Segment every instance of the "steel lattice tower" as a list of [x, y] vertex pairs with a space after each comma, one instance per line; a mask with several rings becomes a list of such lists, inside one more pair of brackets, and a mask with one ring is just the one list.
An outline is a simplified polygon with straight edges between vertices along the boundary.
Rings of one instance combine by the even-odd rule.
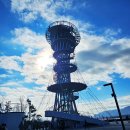
[[46, 38], [54, 52], [53, 56], [56, 60], [57, 61], [53, 68], [54, 72], [55, 72], [54, 77], [55, 84], [48, 86], [48, 91], [53, 92], [57, 95], [55, 95], [55, 100], [53, 110], [46, 110], [45, 112], [45, 116], [48, 117], [52, 117], [53, 122], [55, 118], [56, 119], [67, 121], [68, 120], [71, 124], [72, 122], [70, 121], [77, 121], [84, 122], [84, 121], [88, 123], [101, 126], [104, 125], [108, 124], [108, 123], [84, 115], [84, 116], [79, 114], [76, 105], [75, 100], [79, 98], [75, 94], [75, 93], [80, 91], [86, 89], [87, 85], [82, 83], [76, 82], [72, 82], [71, 79], [71, 73], [75, 72], [77, 70], [77, 66], [76, 65], [72, 63], [72, 59], [74, 59], [74, 53], [75, 47], [79, 44], [80, 40], [80, 36], [78, 31], [76, 27], [72, 23], [65, 21], [56, 21], [49, 26], [46, 32]]
[[55, 84], [48, 86], [47, 90], [56, 93], [55, 97], [55, 101], [53, 111], [62, 112], [73, 114], [78, 114], [77, 108], [75, 102], [75, 101], [78, 97], [79, 96], [75, 96], [74, 93], [82, 90], [86, 88], [87, 87], [85, 84], [77, 82], [71, 82], [71, 73], [76, 71], [77, 70], [77, 66], [75, 64], [71, 63], [71, 59], [75, 58], [74, 57], [74, 53], [75, 47], [79, 44], [80, 40], [80, 36], [78, 31], [76, 27], [71, 23], [66, 21], [57, 21], [49, 25], [46, 34], [46, 38], [54, 52], [53, 56], [56, 60], [58, 62], [54, 65], [53, 69], [55, 73], [54, 78]]

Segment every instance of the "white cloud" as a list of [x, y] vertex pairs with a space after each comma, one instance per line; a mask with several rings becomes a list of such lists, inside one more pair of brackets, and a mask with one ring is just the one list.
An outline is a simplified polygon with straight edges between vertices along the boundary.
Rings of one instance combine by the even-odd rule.
[[[116, 73], [121, 74], [122, 77], [126, 78], [130, 78], [130, 70], [129, 68], [130, 64], [129, 51], [125, 49], [130, 49], [130, 38], [124, 38], [117, 39], [113, 37], [117, 35], [122, 31], [119, 29], [115, 31], [111, 29], [106, 29], [102, 35], [96, 35], [91, 29], [94, 27], [89, 23], [74, 19], [71, 15], [63, 16], [59, 16], [58, 11], [64, 8], [64, 11], [72, 8], [72, 2], [68, 1], [64, 3], [57, 0], [55, 4], [52, 0], [21, 0], [12, 0], [11, 5], [13, 13], [18, 13], [22, 21], [26, 22], [30, 22], [35, 20], [40, 17], [41, 17], [48, 22], [52, 22], [56, 20], [66, 20], [71, 22], [76, 25], [80, 32], [81, 36], [81, 40], [80, 44], [76, 47], [77, 55], [77, 63], [84, 79], [88, 85], [92, 85], [96, 84], [100, 81], [112, 82], [112, 78], [109, 74]], [[20, 72], [25, 78], [24, 82], [34, 82], [37, 84], [47, 84], [50, 77], [52, 83], [51, 64], [53, 63], [51, 55], [53, 55], [49, 45], [46, 41], [44, 35], [39, 34], [26, 27], [22, 28], [15, 28], [12, 32], [14, 37], [11, 39], [14, 44], [19, 44], [27, 48], [27, 52], [26, 52], [20, 56], [0, 56], [0, 67], [5, 69], [9, 71], [15, 70]], [[35, 102], [37, 107], [43, 93], [41, 90], [44, 90], [44, 87], [39, 88], [31, 89], [21, 86], [17, 88], [11, 88], [5, 87], [11, 85], [11, 82], [1, 87], [1, 91], [6, 92], [7, 98], [12, 100], [17, 101], [18, 96], [23, 96], [24, 95], [31, 98]], [[105, 100], [103, 104], [108, 107], [111, 106], [115, 108], [113, 101], [113, 99], [108, 99], [110, 100]], [[128, 101], [129, 97], [125, 100], [126, 97], [120, 97], [120, 103], [130, 105]], [[36, 49], [40, 50], [34, 55], [31, 54]], [[23, 62], [23, 66], [20, 66], [17, 61]], [[48, 99], [43, 99], [47, 102], [45, 104], [51, 99], [46, 97]], [[13, 86], [18, 84], [12, 83]], [[82, 108], [82, 105], [79, 106]], [[80, 54], [84, 53], [84, 55]]]
[[122, 58], [118, 58], [116, 61], [115, 63], [114, 61], [115, 68], [115, 72], [116, 72], [120, 74], [121, 74], [122, 78], [130, 78], [130, 71], [129, 66], [130, 68], [130, 61], [129, 63], [130, 59], [129, 55], [126, 55], [126, 56]]
[[25, 12], [21, 14], [21, 19], [25, 22], [27, 23], [35, 20], [36, 19], [38, 14], [36, 13], [38, 12], [27, 12], [29, 13]]
[[93, 26], [89, 23], [84, 22], [79, 20], [74, 19], [73, 17], [69, 15], [66, 16], [62, 15], [58, 15], [60, 14], [58, 13], [63, 11], [65, 14], [65, 11], [71, 9], [71, 10], [75, 7], [71, 6], [73, 5], [73, 2], [71, 1], [64, 1], [42, 0], [28, 0], [30, 1], [24, 0], [20, 1], [14, 0], [12, 0], [11, 5], [12, 12], [17, 13], [18, 13], [21, 20], [25, 22], [31, 22], [36, 19], [40, 17], [47, 21], [48, 22], [53, 22], [57, 20], [64, 20], [69, 21], [76, 25], [79, 29], [86, 32], [88, 28], [92, 27]]
[[130, 95], [126, 95], [128, 96], [122, 96], [118, 98], [119, 104], [122, 108], [124, 105], [126, 106], [129, 106], [130, 104], [129, 100], [130, 102]]
[[[108, 98], [106, 99], [99, 102], [101, 103], [93, 101], [89, 101], [89, 99], [84, 101], [81, 101], [78, 103], [77, 104], [78, 109], [80, 113], [92, 116], [92, 115], [97, 114], [101, 112], [106, 111], [117, 109], [116, 106], [114, 99], [115, 98]], [[120, 108], [123, 108], [127, 106], [130, 106], [130, 101], [129, 103], [130, 97], [130, 95], [125, 96], [117, 97], [118, 99], [118, 101]], [[111, 112], [110, 114], [112, 115]]]
[[21, 72], [21, 74], [25, 76], [25, 81], [28, 82], [34, 82], [38, 84], [48, 84], [49, 80], [48, 76], [49, 77], [53, 78], [52, 77], [54, 76], [51, 75], [52, 71], [52, 68], [53, 60], [51, 56], [51, 53], [46, 51], [42, 51], [40, 52], [36, 55], [32, 55], [28, 53], [23, 54], [21, 58], [21, 60], [22, 60], [24, 64], [23, 68]]
[[[126, 78], [130, 78], [130, 72], [129, 68], [130, 64], [129, 54], [130, 56], [129, 38], [125, 38], [117, 39], [113, 37], [110, 41], [109, 42], [108, 37], [112, 37], [111, 35], [100, 35], [98, 36], [95, 34], [81, 33], [81, 41], [79, 44], [76, 49], [77, 54], [76, 57], [78, 66], [82, 73], [82, 75], [86, 81], [89, 85], [93, 85], [98, 83], [100, 81], [112, 82], [113, 80], [113, 78], [111, 76], [112, 73], [117, 73], [121, 75], [122, 77]], [[113, 34], [116, 35], [118, 34]]]
[[[21, 74], [21, 75], [25, 77], [25, 82], [34, 82], [37, 84], [47, 84], [49, 80], [48, 77], [50, 77], [52, 70], [52, 66], [54, 61], [52, 57], [52, 51], [50, 45], [46, 42], [45, 37], [44, 35], [36, 34], [38, 33], [34, 32], [28, 28], [15, 28], [14, 32], [13, 30], [12, 32], [14, 36], [11, 40], [13, 44], [19, 44], [27, 48], [27, 51], [20, 56], [4, 56], [1, 60], [1, 68], [7, 69], [8, 70], [12, 69], [13, 70], [19, 71]], [[17, 61], [19, 60], [24, 65], [20, 66]], [[36, 54], [31, 54], [36, 50], [34, 49], [38, 49], [38, 51], [36, 51]], [[53, 77], [52, 75], [51, 77]]]
[[86, 51], [94, 50], [101, 46], [102, 45], [106, 43], [106, 40], [104, 36], [98, 36], [95, 34], [91, 34], [82, 32], [80, 33], [81, 37], [81, 40], [79, 44], [76, 48], [76, 52], [80, 52], [85, 50]]
[[[77, 52], [87, 51], [92, 52], [86, 56], [86, 61], [88, 62], [83, 62], [85, 69], [86, 70], [84, 74], [83, 72], [83, 77], [86, 77], [88, 84], [95, 84], [99, 82], [97, 81], [108, 81], [106, 82], [112, 81], [112, 78], [108, 75], [110, 74], [114, 73], [112, 72], [123, 73], [124, 71], [124, 69], [122, 69], [122, 72], [118, 71], [120, 68], [116, 67], [117, 64], [115, 59], [113, 59], [114, 61], [111, 66], [109, 63], [108, 65], [109, 61], [106, 64], [105, 60], [106, 53], [110, 55], [114, 53], [111, 50], [113, 46], [113, 49], [115, 45], [108, 45], [107, 48], [103, 47], [102, 46], [106, 45], [107, 39], [105, 36], [98, 36], [94, 34], [81, 33], [81, 41], [77, 48], [76, 49]], [[42, 35], [38, 34], [27, 28], [18, 28], [14, 30], [13, 33], [15, 37], [12, 39], [13, 43], [20, 44], [28, 48], [28, 53], [23, 54], [21, 59], [24, 63], [22, 73], [25, 77], [26, 82], [30, 82], [43, 83], [45, 80], [42, 79], [45, 77], [47, 76], [43, 76], [43, 73], [47, 65], [48, 65], [47, 62], [43, 62], [46, 61], [52, 54], [52, 50], [51, 52], [50, 46], [45, 40], [45, 39]], [[38, 48], [43, 49], [42, 51], [35, 55], [31, 55], [32, 50]], [[97, 58], [95, 61], [95, 58], [99, 55], [94, 54], [93, 51], [98, 52], [102, 54], [105, 54], [101, 58], [105, 58], [103, 59]], [[83, 69], [82, 62], [79, 62], [83, 59], [79, 59], [78, 62], [79, 68]], [[92, 54], [92, 58], [87, 59], [88, 56], [89, 58]], [[119, 48], [116, 53], [122, 49], [120, 48]], [[89, 68], [85, 67], [86, 66], [92, 66]], [[45, 75], [48, 75], [46, 72]], [[121, 59], [120, 59], [121, 61], [123, 60]], [[52, 62], [50, 62], [51, 63], [52, 65]], [[51, 57], [50, 60], [51, 61]]]
[[112, 36], [115, 36], [119, 34], [120, 32], [121, 34], [121, 29], [114, 30], [109, 28], [106, 28], [105, 32], [103, 33], [107, 36], [105, 37], [110, 36], [108, 37]]
[[113, 40], [111, 45], [116, 45], [121, 46], [122, 49], [130, 48], [130, 38], [126, 38], [124, 37], [119, 39]]
[[21, 71], [21, 67], [18, 65], [17, 60], [19, 60], [19, 57], [17, 56], [1, 56], [0, 59], [0, 67], [5, 69], [10, 70]]
[[1, 73], [0, 78], [4, 78], [8, 77], [8, 75], [4, 74], [2, 74]]
[[40, 16], [46, 20], [49, 21], [54, 21], [55, 18], [56, 20], [59, 16], [57, 12], [60, 8], [68, 9], [71, 8], [72, 4], [71, 6], [72, 2], [70, 1], [66, 1], [66, 2], [61, 1], [45, 0], [28, 0], [30, 1], [24, 0], [20, 1], [14, 0], [12, 0], [11, 4], [12, 10], [13, 12], [17, 12], [22, 18], [22, 19], [24, 22], [28, 22], [32, 20], [35, 20], [37, 18], [36, 14]]
[[[25, 86], [19, 86], [19, 83], [12, 82], [8, 82], [8, 83], [3, 85], [0, 87], [0, 91], [4, 93], [3, 99], [2, 102], [5, 103], [6, 101], [10, 101], [14, 103], [19, 103], [19, 98], [22, 97], [26, 100], [28, 98], [31, 100], [34, 105], [38, 110], [38, 112], [36, 113], [44, 115], [44, 111], [48, 109], [52, 109], [51, 107], [53, 106], [54, 100], [54, 93], [51, 93], [45, 90], [46, 86], [40, 87], [33, 87], [33, 89], [28, 88]], [[82, 100], [76, 101], [77, 106], [78, 110], [82, 115], [83, 113], [89, 115], [98, 114], [96, 113], [108, 110], [116, 109], [116, 106], [113, 98], [108, 98], [99, 102], [103, 103], [102, 104], [106, 109], [104, 109], [101, 105], [100, 106], [98, 101], [98, 103], [93, 101], [89, 99], [86, 99], [89, 97], [84, 97], [85, 99], [86, 100]], [[122, 108], [126, 106], [130, 106], [130, 95], [126, 95], [128, 96], [124, 96], [118, 97], [117, 96], [120, 107], [121, 108]], [[11, 88], [10, 85], [13, 85], [14, 83], [16, 87]], [[79, 94], [80, 98], [84, 96], [86, 95]], [[98, 112], [97, 110], [98, 108]], [[5, 86], [7, 87], [4, 87]]]
[[14, 88], [18, 87], [22, 87], [21, 83], [19, 82], [9, 81], [11, 82], [8, 82], [1, 84], [1, 87], [13, 87]]
[[[35, 82], [37, 84], [48, 84], [49, 80], [52, 82], [53, 75], [52, 74], [52, 66], [54, 61], [53, 60], [51, 56], [51, 53], [47, 51], [43, 51], [43, 50], [35, 55], [33, 55], [28, 53], [24, 53], [21, 57], [17, 56], [4, 56], [0, 57], [0, 67], [7, 70], [8, 71], [17, 71], [23, 76], [25, 77], [24, 83], [25, 82]], [[19, 61], [23, 63], [23, 66], [20, 66], [18, 63]], [[12, 74], [7, 76], [12, 76], [13, 74], [13, 72], [11, 73]], [[48, 78], [49, 76], [50, 78]], [[51, 78], [51, 80], [49, 79]]]
[[[113, 78], [110, 76], [112, 73], [116, 73], [121, 74], [121, 76], [125, 78], [129, 78], [130, 76], [129, 67], [130, 63], [128, 62], [129, 60], [129, 56], [128, 58], [130, 48], [128, 42], [129, 44], [129, 39], [127, 38], [117, 39], [113, 38], [109, 42], [108, 37], [112, 37], [112, 35], [118, 35], [113, 30], [109, 29], [105, 31], [108, 33], [109, 32], [110, 34], [106, 36], [107, 35], [101, 35], [91, 34], [83, 32], [79, 33], [81, 34], [81, 41], [77, 47], [76, 46], [76, 51], [77, 63], [79, 67], [79, 70], [81, 70], [82, 74], [88, 85], [92, 85], [96, 84], [100, 81], [112, 82]], [[33, 82], [41, 84], [45, 81], [46, 84], [47, 82], [46, 78], [49, 74], [50, 70], [51, 69], [47, 68], [45, 68], [53, 63], [51, 57], [52, 53], [53, 53], [50, 46], [46, 41], [44, 36], [40, 34], [38, 34], [27, 28], [18, 28], [13, 31], [14, 37], [13, 39], [12, 37], [12, 42], [16, 44], [20, 44], [26, 47], [27, 47], [27, 51], [28, 53], [23, 54], [21, 58], [23, 58], [20, 60], [24, 62], [22, 73], [25, 77], [26, 82]], [[37, 54], [33, 55], [31, 54], [36, 48], [40, 50]], [[50, 61], [46, 59], [48, 59], [49, 57]], [[116, 31], [119, 32], [121, 31]], [[123, 43], [124, 40], [124, 45]], [[49, 61], [47, 62], [44, 61]], [[43, 74], [44, 71], [44, 75]]]
[[[123, 108], [127, 106], [130, 106], [130, 101], [129, 103], [130, 97], [130, 95], [126, 95], [128, 96], [123, 96], [117, 97], [117, 98], [120, 108]], [[105, 107], [111, 110], [114, 109], [116, 109], [116, 105], [114, 99], [115, 98], [109, 98], [103, 101], [102, 102]]]
[[16, 44], [20, 44], [28, 48], [29, 49], [37, 49], [50, 48], [47, 46], [49, 46], [45, 39], [45, 36], [37, 33], [33, 31], [26, 27], [22, 28], [15, 28], [12, 32], [12, 33], [14, 37], [12, 39], [12, 43]]
[[[52, 72], [52, 66], [54, 62], [53, 58], [52, 57], [52, 51], [50, 49], [43, 45], [44, 48], [40, 48], [42, 49], [36, 53], [38, 54], [33, 55], [27, 52], [28, 53], [24, 53], [20, 56], [1, 56], [0, 59], [0, 68], [2, 68], [6, 70], [11, 72], [11, 75], [10, 74], [6, 76], [14, 76], [13, 75], [13, 71], [18, 71], [19, 73], [20, 74], [25, 77], [24, 83], [25, 82], [35, 82], [37, 84], [48, 84], [49, 80], [48, 76], [49, 77], [51, 78], [53, 77]], [[24, 36], [24, 37], [21, 35], [22, 38], [19, 39], [19, 42], [20, 44], [25, 43], [22, 45], [27, 46], [28, 46], [28, 48], [32, 47], [32, 49], [31, 50], [36, 48], [37, 46], [38, 45], [34, 46], [33, 45], [29, 39], [27, 40], [29, 42], [25, 42], [26, 40], [23, 39], [27, 36]], [[36, 36], [30, 35], [30, 39], [35, 38], [36, 40], [40, 38], [39, 37], [37, 38]], [[18, 63], [21, 62], [22, 62], [23, 65], [22, 66]], [[6, 75], [1, 75], [1, 77], [4, 76]], [[30, 42], [30, 44], [27, 43]], [[36, 41], [35, 44], [37, 44]], [[52, 83], [52, 78], [51, 81]], [[16, 39], [17, 41], [17, 38]], [[38, 46], [39, 47], [39, 44]]]
[[[53, 105], [54, 95], [53, 93], [49, 93], [45, 91], [46, 86], [45, 88], [45, 86], [40, 88], [39, 87], [35, 87], [32, 89], [30, 89], [25, 86], [26, 87], [22, 86], [16, 86], [15, 88], [5, 87], [3, 85], [3, 87], [0, 88], [0, 91], [4, 93], [5, 95], [3, 97], [2, 103], [5, 103], [7, 101], [11, 101], [13, 103], [19, 103], [19, 98], [22, 97], [23, 97], [26, 101], [28, 97], [29, 98], [37, 109], [38, 109], [37, 113], [40, 114], [42, 114], [43, 115], [45, 110], [49, 108]], [[7, 85], [4, 85], [7, 86], [11, 83], [7, 83]], [[45, 98], [42, 100], [40, 99]], [[39, 105], [39, 110], [38, 108]], [[16, 82], [15, 84], [17, 84]]]
[[103, 89], [100, 87], [95, 88], [98, 90], [99, 90]]

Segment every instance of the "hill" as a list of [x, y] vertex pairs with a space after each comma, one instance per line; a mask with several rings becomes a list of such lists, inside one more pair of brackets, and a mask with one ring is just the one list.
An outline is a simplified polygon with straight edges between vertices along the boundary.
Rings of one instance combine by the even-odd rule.
[[[118, 112], [117, 109], [113, 109], [115, 110], [110, 110], [107, 112], [108, 111], [104, 111], [100, 113], [95, 115], [97, 117], [102, 116], [107, 117], [111, 116], [107, 113], [109, 112], [112, 116], [118, 116]], [[124, 115], [130, 115], [130, 106], [128, 106], [121, 109], [121, 114]]]

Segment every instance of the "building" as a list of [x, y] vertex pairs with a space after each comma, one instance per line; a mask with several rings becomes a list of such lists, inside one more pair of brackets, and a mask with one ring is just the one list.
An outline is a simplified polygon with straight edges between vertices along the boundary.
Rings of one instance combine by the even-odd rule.
[[5, 113], [0, 113], [0, 124], [6, 124], [8, 130], [19, 130], [19, 124], [21, 123], [22, 119], [24, 116], [24, 112], [7, 112]]

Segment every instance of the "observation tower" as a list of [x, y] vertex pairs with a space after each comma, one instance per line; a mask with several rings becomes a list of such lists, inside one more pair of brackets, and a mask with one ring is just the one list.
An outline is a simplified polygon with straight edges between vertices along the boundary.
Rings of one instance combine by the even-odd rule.
[[[85, 84], [78, 82], [71, 82], [71, 73], [75, 72], [77, 70], [77, 66], [71, 62], [74, 57], [74, 51], [77, 45], [79, 44], [80, 40], [80, 35], [76, 27], [72, 23], [65, 21], [56, 21], [49, 26], [46, 32], [46, 38], [48, 42], [53, 50], [54, 51], [53, 56], [56, 60], [57, 61], [53, 68], [54, 73], [55, 72], [53, 80], [54, 80], [55, 84], [48, 86], [48, 91], [55, 93], [55, 99], [53, 109], [52, 111], [49, 110], [45, 111], [45, 116], [48, 117], [59, 118], [71, 120], [82, 121], [83, 121], [90, 118], [87, 117], [81, 116], [80, 115], [78, 112], [75, 101], [79, 97], [74, 94], [87, 88], [86, 84]], [[92, 123], [97, 121], [97, 119], [90, 119], [92, 120], [88, 120]]]

